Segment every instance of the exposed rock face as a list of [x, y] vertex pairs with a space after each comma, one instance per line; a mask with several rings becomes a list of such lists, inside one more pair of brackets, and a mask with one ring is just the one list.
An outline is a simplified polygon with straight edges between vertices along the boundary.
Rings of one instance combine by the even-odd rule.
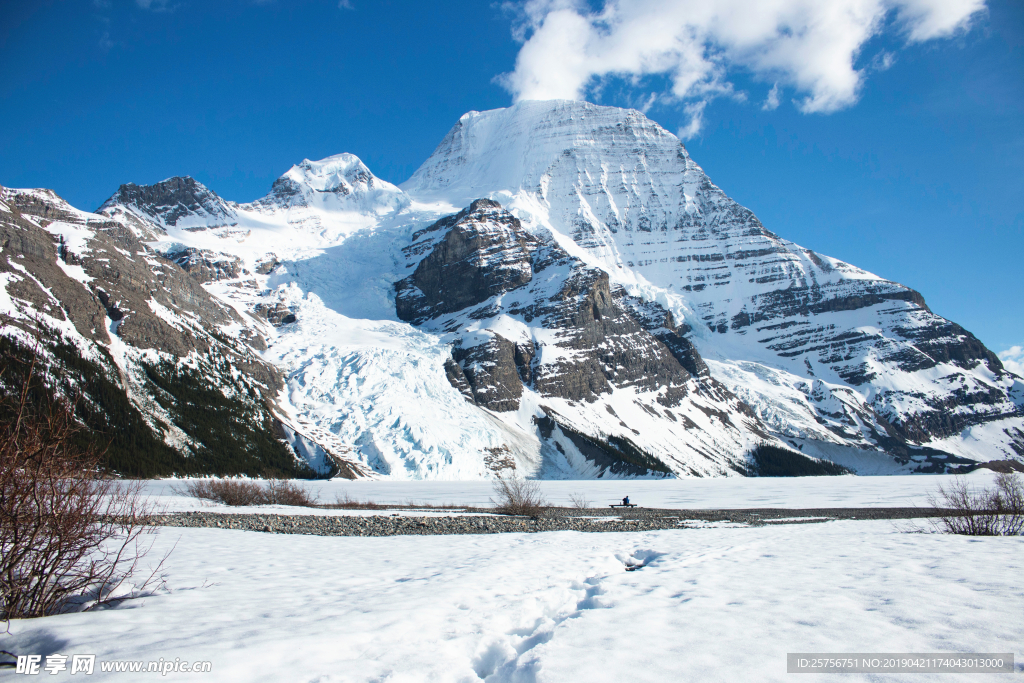
[[681, 365], [692, 375], [703, 379], [710, 377], [710, 372], [695, 346], [685, 335], [691, 330], [685, 323], [678, 324], [671, 312], [654, 303], [647, 302], [637, 297], [629, 297], [625, 299], [647, 330], [666, 346]]
[[[552, 242], [526, 232], [518, 220], [493, 201], [479, 200], [455, 216], [446, 217], [416, 234], [406, 253], [417, 264], [412, 274], [396, 284], [396, 307], [400, 317], [430, 329], [447, 331], [454, 345], [446, 373], [451, 384], [476, 405], [498, 412], [519, 411], [526, 390], [543, 399], [560, 399], [571, 404], [595, 402], [622, 390], [644, 396], [653, 404], [673, 409], [688, 401], [691, 390], [719, 404], [712, 412], [734, 411], [739, 402], [711, 378], [698, 352], [681, 334], [671, 314], [658, 305], [628, 296], [621, 286], [612, 287], [607, 272], [587, 266]], [[595, 467], [619, 476], [670, 470], [656, 456], [630, 465], [624, 458], [629, 452], [601, 442], [604, 437], [587, 437], [571, 427], [569, 418], [561, 417], [559, 434]], [[747, 429], [761, 430], [749, 409], [743, 413]], [[538, 424], [550, 434], [555, 422]], [[550, 422], [556, 413], [546, 408]], [[637, 454], [645, 453], [630, 441]]]
[[201, 283], [206, 283], [226, 279], [232, 279], [240, 277], [243, 271], [240, 258], [217, 253], [211, 250], [186, 247], [166, 253], [162, 256], [175, 263]]
[[284, 303], [278, 302], [272, 305], [270, 304], [257, 304], [254, 310], [256, 314], [276, 326], [286, 325], [296, 321], [296, 316]]
[[[476, 402], [495, 411], [518, 410], [523, 383], [535, 388], [542, 396], [556, 396], [575, 401], [590, 400], [615, 388], [634, 387], [646, 391], [666, 390], [661, 400], [670, 406], [684, 396], [691, 375], [666, 345], [649, 332], [620, 287], [612, 294], [607, 272], [587, 268], [552, 242], [544, 242], [523, 230], [518, 220], [492, 200], [479, 200], [457, 215], [445, 218], [417, 235], [434, 242], [411, 276], [396, 284], [396, 307], [401, 318], [419, 323], [434, 321], [434, 326], [455, 330], [462, 313], [480, 321], [505, 314], [522, 317], [523, 322], [557, 332], [555, 360], [544, 360], [544, 349], [531, 340], [511, 341], [496, 333], [472, 347], [462, 337], [453, 354]], [[704, 363], [691, 345], [681, 356], [696, 368]], [[649, 303], [644, 312], [671, 321], [671, 314]], [[416, 254], [420, 247], [416, 239], [406, 252]], [[681, 350], [687, 343], [681, 338], [675, 341]], [[536, 286], [530, 286], [535, 273], [539, 276]], [[666, 328], [662, 332], [667, 339], [672, 332]], [[457, 372], [455, 386], [462, 388]]]
[[119, 207], [129, 207], [135, 213], [148, 219], [155, 219], [164, 226], [198, 227], [202, 228], [236, 224], [237, 220], [233, 207], [193, 178], [187, 177], [173, 177], [152, 185], [140, 186], [130, 183], [122, 185], [114, 195], [98, 209], [96, 213], [104, 213]]
[[518, 372], [516, 360], [519, 346], [496, 334], [486, 342], [466, 349], [458, 348], [453, 351], [453, 359], [459, 369], [451, 368], [455, 376], [453, 386], [461, 391], [463, 386], [459, 379], [460, 370], [470, 391], [470, 396], [476, 404], [500, 412], [518, 410], [519, 400], [523, 393], [523, 381]]
[[1, 316], [5, 325], [14, 325], [27, 330], [33, 328], [29, 320], [36, 311], [58, 322], [70, 322], [81, 336], [92, 342], [103, 341], [107, 336], [107, 317], [105, 307], [94, 294], [70, 278], [58, 264], [58, 255], [63, 245], [55, 238], [24, 217], [18, 206], [57, 215], [63, 212], [37, 196], [13, 196], [7, 191], [0, 187], [0, 273], [5, 274], [7, 294], [25, 318], [16, 318], [9, 313]]
[[400, 319], [421, 320], [442, 314], [455, 312], [526, 284], [532, 279], [531, 254], [538, 242], [522, 229], [517, 219], [501, 209], [497, 202], [484, 199], [475, 202], [457, 216], [445, 218], [427, 231], [446, 231], [443, 237], [420, 263], [413, 274], [398, 285], [397, 305]]
[[[186, 356], [192, 350], [205, 354], [210, 348], [210, 332], [224, 325], [243, 322], [233, 310], [213, 298], [178, 265], [157, 255], [121, 223], [101, 220], [86, 223], [87, 231], [82, 231], [82, 216], [69, 213], [58, 214], [45, 203], [41, 204], [15, 191], [4, 191], [3, 197], [10, 207], [5, 215], [5, 235], [15, 253], [36, 258], [31, 274], [39, 273], [61, 288], [59, 301], [72, 304], [64, 308], [74, 319], [83, 310], [90, 310], [83, 302], [88, 299], [98, 302], [114, 326], [119, 337], [136, 348], [157, 350], [177, 356]], [[97, 328], [94, 314], [88, 313], [88, 338], [105, 339], [105, 323]], [[81, 253], [64, 241], [64, 226], [70, 231], [85, 232], [87, 238], [78, 240]], [[83, 283], [72, 280], [56, 260], [81, 268]], [[60, 217], [57, 222], [47, 219], [47, 215]]]
[[180, 357], [195, 351], [203, 355], [210, 350], [210, 332], [232, 323], [242, 323], [241, 318], [233, 310], [211, 297], [197, 281], [172, 262], [162, 259], [138, 240], [132, 232], [120, 224], [111, 222], [97, 227], [88, 247], [88, 253], [80, 257], [85, 274], [92, 279], [88, 285], [106, 309], [110, 319], [116, 322], [117, 335], [127, 343], [139, 349], [152, 349]]
[[36, 216], [50, 221], [71, 219], [72, 220], [79, 220], [79, 212], [71, 206], [50, 189], [35, 189], [30, 191], [12, 192], [8, 191], [4, 192], [3, 199], [15, 216], [22, 214]]
[[607, 274], [601, 271], [580, 269], [566, 280], [554, 298], [549, 300], [555, 306], [533, 308], [530, 314], [545, 318], [543, 325], [567, 331], [560, 336], [558, 347], [572, 351], [571, 360], [559, 360], [554, 363], [554, 371], [539, 371], [534, 381], [542, 394], [558, 395], [573, 400], [585, 400], [617, 388], [634, 387], [643, 391], [663, 391], [658, 400], [667, 406], [676, 405], [687, 392], [686, 386], [691, 376], [665, 345], [647, 331], [633, 311], [623, 305], [624, 293], [619, 287], [612, 293]]

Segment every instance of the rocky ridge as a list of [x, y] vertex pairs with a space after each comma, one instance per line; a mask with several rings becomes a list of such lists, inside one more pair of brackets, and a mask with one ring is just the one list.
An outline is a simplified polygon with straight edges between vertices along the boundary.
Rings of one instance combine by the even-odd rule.
[[[8, 298], [0, 312], [6, 338], [19, 340], [6, 350], [18, 358], [37, 345], [50, 378], [70, 394], [85, 393], [81, 418], [101, 442], [110, 430], [122, 432], [109, 447], [114, 468], [126, 474], [317, 474], [280, 438], [286, 433], [275, 402], [284, 384], [280, 371], [257, 356], [267, 346], [258, 325], [202, 288], [204, 273], [190, 271], [146, 245], [123, 222], [73, 209], [51, 192], [0, 189], [0, 271]], [[343, 462], [324, 471], [352, 473]]]
[[131, 183], [122, 185], [115, 194], [97, 209], [97, 213], [114, 212], [120, 209], [125, 214], [132, 214], [140, 218], [143, 223], [153, 222], [164, 228], [168, 226], [201, 229], [237, 224], [237, 218], [234, 207], [191, 177], [173, 177], [152, 185], [141, 186]]

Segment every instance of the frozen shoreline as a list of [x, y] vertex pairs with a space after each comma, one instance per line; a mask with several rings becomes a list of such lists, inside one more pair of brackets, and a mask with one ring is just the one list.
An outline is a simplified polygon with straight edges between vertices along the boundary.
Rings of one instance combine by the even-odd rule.
[[324, 536], [372, 536], [531, 533], [566, 531], [593, 533], [682, 530], [710, 525], [750, 525], [819, 523], [837, 520], [917, 520], [937, 516], [939, 511], [927, 508], [859, 508], [799, 510], [789, 509], [702, 510], [698, 511], [660, 510], [641, 508], [625, 511], [591, 509], [583, 510], [548, 508], [536, 517], [522, 517], [480, 513], [472, 510], [425, 511], [413, 510], [352, 510], [353, 514], [338, 516], [264, 513], [187, 512], [155, 517], [152, 523], [158, 526], [200, 528]]

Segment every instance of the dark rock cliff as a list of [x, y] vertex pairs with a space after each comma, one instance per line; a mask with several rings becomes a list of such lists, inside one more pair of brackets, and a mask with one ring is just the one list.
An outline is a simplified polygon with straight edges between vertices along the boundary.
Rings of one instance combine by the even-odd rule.
[[[531, 339], [509, 340], [496, 333], [480, 344], [460, 337], [452, 354], [460, 371], [451, 370], [455, 387], [468, 391], [476, 403], [497, 411], [517, 410], [524, 383], [544, 395], [586, 402], [615, 388], [632, 387], [647, 391], [664, 390], [661, 400], [671, 406], [687, 394], [687, 381], [707, 370], [695, 349], [675, 331], [670, 314], [654, 304], [648, 304], [643, 316], [630, 306], [636, 304], [619, 289], [612, 291], [607, 273], [586, 267], [552, 242], [541, 240], [523, 230], [518, 220], [491, 200], [476, 200], [469, 208], [418, 233], [408, 253], [425, 253], [412, 275], [396, 284], [396, 306], [400, 318], [420, 324], [430, 321], [445, 329], [464, 311], [470, 318], [483, 319], [502, 314], [518, 317], [534, 326], [557, 332], [557, 339], [547, 353], [558, 358], [544, 361], [544, 348]], [[420, 251], [419, 239], [432, 239], [429, 250]], [[647, 318], [661, 314], [659, 324]]]
[[480, 303], [495, 295], [515, 289], [531, 281], [533, 273], [531, 256], [538, 242], [522, 229], [519, 220], [502, 210], [497, 202], [481, 198], [457, 215], [438, 222], [423, 232], [445, 231], [443, 236], [420, 262], [413, 274], [396, 285], [398, 314], [401, 319], [418, 322], [447, 313], [452, 313]]

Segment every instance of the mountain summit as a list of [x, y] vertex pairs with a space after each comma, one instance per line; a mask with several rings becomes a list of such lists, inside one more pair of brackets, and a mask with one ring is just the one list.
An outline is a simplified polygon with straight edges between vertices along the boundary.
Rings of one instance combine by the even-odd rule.
[[[43, 315], [67, 339], [114, 364], [106, 371], [128, 379], [124, 393], [155, 442], [191, 457], [192, 470], [227, 473], [252, 467], [242, 456], [229, 467], [210, 456], [212, 435], [188, 421], [180, 374], [204, 367], [222, 397], [248, 396], [259, 408], [248, 439], [282, 470], [280, 443], [292, 456], [292, 467], [345, 476], [460, 479], [509, 472], [555, 478], [757, 474], [751, 450], [768, 443], [815, 467], [824, 458], [860, 473], [963, 471], [978, 461], [1024, 457], [1024, 384], [968, 331], [930, 312], [920, 293], [783, 239], [713, 184], [676, 137], [639, 112], [572, 101], [524, 102], [505, 109], [464, 114], [421, 168], [400, 188], [378, 179], [352, 154], [300, 162], [277, 180], [266, 197], [246, 205], [228, 202], [190, 178], [175, 178], [150, 186], [123, 185], [95, 214], [80, 213], [43, 190], [3, 190], [0, 223], [10, 244], [32, 244], [39, 255], [30, 276], [47, 285], [36, 293], [6, 251], [0, 266], [11, 302], [0, 315], [28, 330]], [[183, 472], [171, 457], [154, 455], [149, 471]]]

